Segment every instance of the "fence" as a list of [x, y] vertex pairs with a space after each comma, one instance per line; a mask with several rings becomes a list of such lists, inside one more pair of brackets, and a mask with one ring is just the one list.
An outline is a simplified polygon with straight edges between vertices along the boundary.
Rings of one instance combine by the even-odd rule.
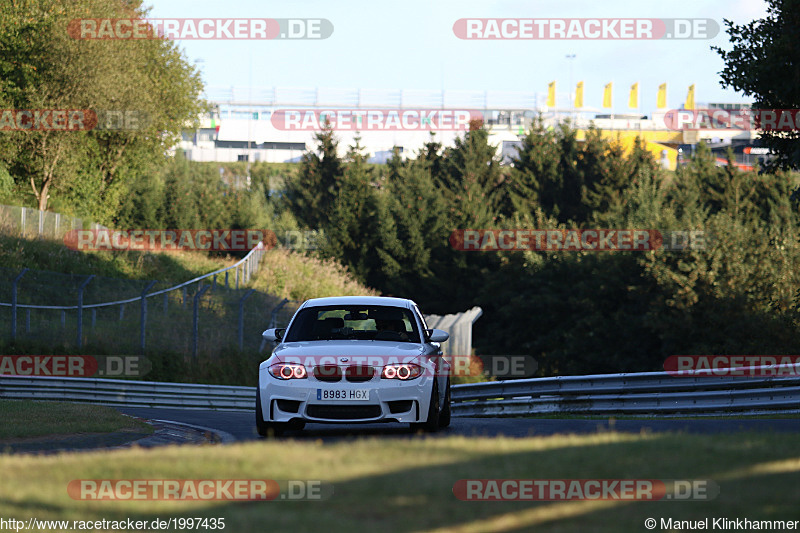
[[[0, 231], [9, 234], [24, 237], [41, 237], [55, 239], [62, 239], [67, 232], [74, 229], [86, 229], [82, 219], [51, 212], [16, 206], [0, 205]], [[106, 229], [105, 226], [94, 223], [87, 223], [89, 229]]]
[[0, 316], [11, 341], [34, 341], [38, 344], [80, 349], [86, 344], [109, 353], [128, 354], [157, 350], [191, 355], [216, 354], [225, 349], [257, 350], [261, 340], [260, 334], [270, 322], [283, 324], [286, 317], [296, 306], [292, 303], [245, 287], [257, 270], [266, 248], [260, 243], [242, 259], [233, 265], [174, 286], [162, 282], [120, 279], [28, 270], [16, 271], [0, 268]]
[[444, 354], [448, 356], [455, 355], [471, 355], [472, 351], [472, 327], [475, 321], [482, 316], [482, 309], [479, 307], [475, 307], [465, 312], [441, 316], [437, 315], [426, 315], [425, 319], [429, 328], [434, 328], [443, 330], [449, 333], [450, 337], [449, 340], [442, 344], [442, 350]]

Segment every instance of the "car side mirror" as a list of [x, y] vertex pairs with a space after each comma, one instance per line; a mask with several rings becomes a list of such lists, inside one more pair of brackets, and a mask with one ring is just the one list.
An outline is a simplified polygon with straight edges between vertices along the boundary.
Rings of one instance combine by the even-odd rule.
[[285, 330], [284, 328], [279, 329], [273, 328], [265, 330], [262, 334], [262, 338], [267, 341], [273, 342], [280, 341], [283, 337]]
[[439, 343], [447, 341], [449, 338], [449, 333], [439, 329], [429, 329], [427, 331], [430, 342], [434, 342]]

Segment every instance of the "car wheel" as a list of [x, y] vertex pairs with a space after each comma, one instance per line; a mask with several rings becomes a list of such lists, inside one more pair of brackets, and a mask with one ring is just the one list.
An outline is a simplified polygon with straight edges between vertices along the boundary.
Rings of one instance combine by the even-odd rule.
[[285, 431], [285, 424], [277, 423], [267, 423], [263, 418], [263, 414], [261, 402], [261, 396], [259, 391], [257, 388], [256, 397], [256, 411], [255, 413], [257, 433], [263, 437], [278, 437]]
[[427, 432], [436, 432], [440, 426], [440, 412], [441, 408], [438, 390], [438, 384], [436, 378], [434, 381], [428, 413], [426, 422], [416, 423], [411, 424], [412, 430], [421, 430]]
[[451, 417], [451, 390], [450, 381], [448, 377], [446, 385], [446, 389], [444, 403], [441, 414], [439, 420], [439, 427], [442, 428], [448, 427], [450, 425]]

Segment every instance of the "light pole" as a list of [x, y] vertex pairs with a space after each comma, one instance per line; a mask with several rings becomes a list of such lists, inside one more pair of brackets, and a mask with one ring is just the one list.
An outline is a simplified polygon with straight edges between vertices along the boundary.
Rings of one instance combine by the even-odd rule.
[[569, 60], [569, 71], [570, 69], [569, 85], [570, 89], [569, 96], [571, 104], [570, 105], [572, 111], [572, 115], [574, 115], [575, 109], [574, 97], [572, 92], [573, 88], [573, 69], [574, 59], [576, 58], [576, 54], [568, 54], [564, 56]]
[[[204, 77], [204, 68], [205, 60], [202, 58], [197, 58], [193, 61], [196, 67], [200, 74], [201, 82], [203, 86], [203, 92], [206, 99], [208, 99]], [[199, 133], [196, 129], [195, 134], [194, 150], [200, 154], [200, 161], [204, 160], [203, 157], [203, 152], [199, 145], [200, 140]]]

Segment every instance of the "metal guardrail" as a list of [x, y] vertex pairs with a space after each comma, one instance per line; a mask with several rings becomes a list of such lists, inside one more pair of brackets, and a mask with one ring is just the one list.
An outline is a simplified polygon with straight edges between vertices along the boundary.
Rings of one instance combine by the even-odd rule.
[[255, 387], [246, 387], [138, 381], [85, 378], [67, 378], [16, 376], [0, 376], [0, 399], [38, 400], [45, 401], [66, 401], [114, 406], [225, 410], [251, 411], [255, 406]]
[[[549, 413], [580, 414], [603, 414], [608, 413], [631, 414], [663, 414], [794, 409], [800, 409], [800, 365], [781, 366], [749, 366], [741, 369], [721, 369], [680, 373], [656, 372], [554, 377], [480, 383], [455, 386], [452, 391], [453, 412], [458, 416], [507, 417]], [[765, 375], [729, 375], [734, 371]], [[792, 375], [777, 375], [778, 371]]]
[[[747, 377], [723, 377], [697, 372], [693, 375], [678, 376], [662, 372], [555, 377], [456, 385], [452, 387], [453, 412], [455, 416], [502, 417], [549, 413], [580, 414], [665, 414], [800, 409], [800, 365], [792, 365], [789, 369], [793, 374], [788, 376], [770, 375]], [[125, 406], [250, 411], [254, 409], [255, 387], [204, 385], [84, 378], [0, 376], [0, 399], [55, 400], [94, 403], [115, 406]], [[777, 366], [749, 367], [755, 369], [778, 370]]]

